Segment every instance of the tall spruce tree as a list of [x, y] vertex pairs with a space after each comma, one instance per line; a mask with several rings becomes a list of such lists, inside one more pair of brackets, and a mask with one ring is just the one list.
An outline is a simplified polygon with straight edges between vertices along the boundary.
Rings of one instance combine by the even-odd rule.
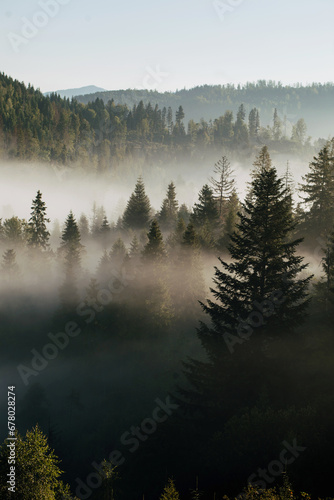
[[81, 243], [81, 238], [78, 226], [72, 211], [70, 211], [65, 223], [65, 227], [62, 234], [62, 242], [59, 251], [64, 260], [65, 280], [63, 285], [60, 290], [61, 304], [67, 308], [67, 306], [72, 306], [76, 304], [78, 300], [78, 296], [77, 283], [81, 267], [81, 259], [83, 247]]
[[333, 230], [329, 236], [328, 236], [326, 248], [324, 250], [324, 256], [322, 260], [322, 264], [323, 270], [325, 274], [325, 282], [318, 283], [318, 293], [321, 292], [325, 299], [326, 311], [333, 310], [334, 298], [334, 232]]
[[195, 203], [191, 220], [195, 227], [200, 227], [205, 224], [213, 228], [217, 224], [219, 217], [217, 206], [215, 199], [214, 198], [213, 191], [207, 184], [204, 185], [199, 194], [199, 199], [198, 203]]
[[145, 192], [145, 188], [144, 183], [141, 177], [137, 181], [134, 192], [131, 196], [129, 200], [123, 216], [123, 225], [127, 230], [128, 228], [135, 229], [142, 229], [147, 227], [150, 219], [150, 212], [151, 208], [149, 199]]
[[20, 479], [16, 484], [16, 488], [15, 493], [8, 491], [8, 465], [9, 455], [8, 440], [1, 445], [0, 452], [0, 495], [2, 499], [9, 499], [13, 497], [23, 500], [38, 500], [71, 499], [72, 497], [68, 486], [63, 483], [60, 478], [63, 472], [59, 468], [59, 460], [49, 445], [46, 437], [37, 425], [31, 431], [27, 431], [25, 437], [16, 434], [16, 457], [15, 470], [17, 475]]
[[304, 202], [308, 208], [305, 218], [305, 225], [307, 231], [324, 237], [328, 236], [332, 228], [334, 217], [334, 138], [326, 144], [310, 164], [308, 173], [303, 178], [304, 184], [301, 185], [301, 190], [304, 195]]
[[143, 250], [143, 257], [148, 260], [154, 261], [161, 260], [166, 254], [161, 231], [157, 220], [154, 218], [151, 224], [150, 229], [147, 235], [148, 237], [148, 241]]
[[38, 190], [36, 197], [33, 201], [31, 209], [32, 209], [31, 216], [28, 223], [27, 236], [27, 240], [28, 246], [42, 250], [46, 250], [49, 245], [49, 240], [50, 234], [47, 229], [46, 224], [50, 222], [46, 215], [46, 210], [47, 210], [45, 202], [42, 201], [42, 193]]
[[174, 227], [177, 220], [178, 208], [178, 203], [176, 199], [175, 185], [172, 181], [168, 186], [167, 195], [163, 201], [161, 209], [159, 215], [159, 224], [163, 230], [169, 230]]
[[275, 363], [267, 360], [265, 347], [270, 340], [289, 338], [303, 321], [309, 300], [307, 291], [311, 276], [300, 276], [307, 266], [301, 257], [296, 255], [296, 249], [301, 240], [290, 240], [289, 236], [295, 227], [284, 182], [278, 178], [276, 170], [270, 163], [266, 147], [254, 163], [256, 170], [251, 184], [252, 200], [246, 199], [239, 214], [240, 220], [236, 232], [232, 235], [229, 250], [231, 259], [229, 263], [219, 259], [222, 269], [215, 267], [213, 298], [202, 304], [202, 308], [211, 320], [211, 324], [201, 323], [197, 334], [207, 354], [208, 362], [193, 360], [185, 364], [187, 377], [194, 388], [181, 391], [191, 406], [212, 411], [216, 417], [229, 416], [241, 405], [254, 404], [262, 386], [271, 382], [269, 371]]
[[160, 500], [180, 500], [179, 494], [176, 489], [174, 482], [172, 479], [169, 479], [167, 484], [166, 485], [162, 494], [160, 497]]

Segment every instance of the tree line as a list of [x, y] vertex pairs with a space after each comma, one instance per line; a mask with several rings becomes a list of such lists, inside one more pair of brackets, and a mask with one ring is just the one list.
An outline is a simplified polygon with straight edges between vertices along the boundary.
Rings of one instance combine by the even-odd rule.
[[300, 118], [293, 126], [274, 109], [270, 126], [261, 126], [259, 109], [253, 107], [247, 116], [245, 105], [240, 104], [235, 117], [233, 112], [228, 110], [216, 119], [207, 121], [202, 118], [197, 122], [192, 119], [185, 123], [185, 114], [182, 104], [174, 109], [169, 106], [162, 107], [141, 101], [130, 108], [123, 104], [118, 104], [112, 99], [105, 103], [99, 96], [93, 101], [83, 104], [74, 99], [62, 99], [56, 93], [46, 97], [38, 90], [12, 79], [2, 73], [0, 77], [0, 152], [3, 156], [22, 160], [51, 162], [51, 163], [80, 165], [94, 172], [109, 172], [122, 161], [134, 159], [141, 155], [163, 161], [183, 157], [191, 158], [197, 152], [226, 149], [235, 155], [245, 155], [264, 144], [268, 144], [273, 150], [299, 154], [303, 151], [312, 151], [311, 139], [307, 135], [307, 128], [304, 119]]

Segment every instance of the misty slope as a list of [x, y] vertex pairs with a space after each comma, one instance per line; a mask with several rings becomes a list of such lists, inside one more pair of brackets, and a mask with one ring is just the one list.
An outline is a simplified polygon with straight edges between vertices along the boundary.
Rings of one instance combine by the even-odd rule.
[[[239, 103], [237, 114], [227, 111], [220, 117], [216, 108], [214, 120], [194, 122], [185, 113], [183, 107], [188, 105], [187, 93], [182, 94], [182, 104], [175, 110], [141, 102], [131, 107], [113, 100], [106, 102], [92, 95], [88, 104], [81, 103], [76, 100], [62, 99], [57, 93], [46, 97], [39, 91], [2, 73], [0, 77], [0, 155], [4, 160], [13, 159], [54, 163], [84, 168], [91, 172], [104, 173], [115, 173], [123, 178], [127, 167], [131, 169], [135, 164], [147, 172], [151, 165], [166, 169], [166, 163], [177, 163], [181, 159], [193, 162], [197, 159], [202, 164], [220, 156], [223, 151], [230, 156], [240, 159], [247, 158], [259, 149], [260, 145], [267, 145], [274, 153], [308, 157], [317, 151], [324, 141], [310, 142], [308, 128], [301, 114], [280, 116], [279, 108], [272, 113], [271, 126], [264, 126], [264, 120], [259, 110], [253, 107], [249, 113], [243, 104]], [[311, 120], [314, 127], [318, 125], [318, 120]], [[266, 96], [265, 88], [261, 94]], [[327, 124], [321, 122], [323, 128]]]
[[272, 124], [273, 109], [276, 107], [281, 118], [287, 117], [291, 122], [295, 122], [301, 117], [305, 119], [309, 128], [309, 134], [315, 137], [321, 136], [326, 138], [332, 132], [334, 124], [334, 84], [314, 84], [307, 86], [285, 86], [272, 82], [260, 81], [256, 83], [248, 83], [244, 86], [225, 85], [221, 86], [213, 86], [207, 85], [187, 90], [181, 90], [174, 92], [161, 92], [150, 90], [138, 90], [130, 89], [99, 92], [91, 95], [79, 95], [75, 98], [80, 102], [86, 104], [98, 97], [106, 102], [111, 99], [118, 103], [131, 107], [142, 100], [146, 105], [149, 101], [153, 105], [158, 104], [159, 108], [171, 106], [173, 110], [182, 105], [188, 119], [193, 119], [199, 121], [202, 117], [206, 120], [213, 119], [229, 110], [236, 113], [240, 104], [244, 103], [247, 111], [254, 107], [259, 109], [263, 125]]

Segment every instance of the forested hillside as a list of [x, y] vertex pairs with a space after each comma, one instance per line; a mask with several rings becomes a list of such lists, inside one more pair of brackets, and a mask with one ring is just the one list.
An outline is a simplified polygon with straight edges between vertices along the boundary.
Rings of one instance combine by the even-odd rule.
[[[219, 155], [222, 150], [239, 159], [244, 159], [257, 152], [263, 144], [268, 145], [273, 152], [282, 152], [305, 157], [324, 144], [323, 140], [317, 141], [314, 145], [309, 138], [305, 121], [301, 115], [302, 106], [292, 125], [287, 115], [281, 117], [277, 109], [271, 109], [271, 126], [261, 126], [261, 112], [254, 106], [247, 112], [240, 94], [240, 102], [228, 100], [227, 110], [220, 116], [216, 104], [214, 120], [195, 121], [185, 114], [183, 100], [174, 110], [169, 106], [160, 106], [153, 102], [140, 102], [130, 107], [111, 99], [105, 103], [100, 97], [83, 105], [75, 100], [62, 99], [54, 93], [47, 98], [34, 88], [0, 74], [0, 151], [3, 158], [34, 161], [41, 161], [62, 164], [79, 165], [93, 172], [110, 173], [125, 161], [142, 160], [144, 170], [148, 162], [164, 163], [184, 159], [203, 158], [207, 155]], [[236, 106], [236, 113], [231, 111]], [[323, 97], [321, 93], [319, 104]]]
[[281, 121], [286, 116], [289, 121], [295, 124], [300, 117], [304, 118], [309, 126], [309, 134], [316, 138], [320, 136], [327, 138], [332, 132], [334, 124], [334, 87], [333, 83], [324, 84], [300, 85], [291, 86], [269, 81], [260, 81], [256, 83], [248, 83], [244, 86], [231, 84], [210, 86], [206, 85], [187, 90], [179, 90], [175, 92], [166, 92], [162, 93], [154, 90], [135, 90], [131, 89], [100, 92], [93, 95], [75, 96], [78, 101], [86, 104], [96, 98], [101, 98], [106, 103], [112, 99], [121, 104], [125, 104], [130, 108], [142, 101], [146, 104], [150, 102], [154, 107], [155, 103], [161, 108], [170, 106], [174, 111], [182, 104], [187, 117], [196, 121], [214, 119], [230, 110], [236, 115], [239, 105], [243, 102], [248, 113], [254, 107], [259, 109], [262, 121], [265, 126], [272, 124], [273, 109], [277, 108]]

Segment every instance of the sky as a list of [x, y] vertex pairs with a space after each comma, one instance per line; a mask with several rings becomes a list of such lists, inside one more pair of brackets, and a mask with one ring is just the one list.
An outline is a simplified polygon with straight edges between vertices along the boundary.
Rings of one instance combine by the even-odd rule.
[[110, 90], [133, 88], [145, 88], [166, 91], [194, 87], [199, 85], [253, 82], [262, 79], [279, 81], [286, 84], [334, 81], [334, 32], [333, 28], [334, 0], [177, 0], [69, 0], [2, 0], [0, 7], [0, 71], [37, 88], [44, 92], [93, 85]]

